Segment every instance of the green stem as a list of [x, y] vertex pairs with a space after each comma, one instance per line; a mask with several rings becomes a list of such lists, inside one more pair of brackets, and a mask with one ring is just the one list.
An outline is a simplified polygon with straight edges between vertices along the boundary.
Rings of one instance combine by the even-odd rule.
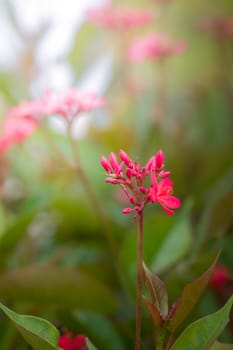
[[163, 350], [163, 336], [161, 331], [157, 330], [156, 339], [156, 350]]
[[114, 242], [106, 220], [106, 218], [102, 210], [98, 200], [94, 193], [92, 189], [92, 186], [86, 174], [81, 165], [80, 159], [76, 143], [74, 137], [73, 139], [72, 130], [72, 121], [68, 123], [67, 127], [68, 126], [67, 130], [68, 138], [74, 158], [78, 171], [79, 176], [82, 182], [85, 189], [87, 195], [100, 222], [103, 228], [103, 231], [105, 235], [109, 248], [114, 256], [115, 257], [117, 255]]
[[142, 264], [143, 262], [142, 256], [143, 246], [143, 212], [141, 212], [138, 217], [138, 236], [137, 257], [137, 287], [136, 308], [136, 322], [135, 343], [135, 350], [140, 350], [141, 338], [141, 317], [142, 313], [141, 308], [142, 292], [143, 270]]
[[165, 350], [169, 350], [171, 347], [174, 341], [174, 338], [175, 334], [173, 333], [171, 333], [169, 337], [166, 345]]

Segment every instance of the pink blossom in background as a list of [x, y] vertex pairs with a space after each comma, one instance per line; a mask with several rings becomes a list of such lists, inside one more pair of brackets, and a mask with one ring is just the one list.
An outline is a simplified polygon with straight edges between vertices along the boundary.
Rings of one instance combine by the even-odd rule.
[[72, 337], [70, 333], [67, 333], [59, 337], [58, 345], [64, 350], [87, 350], [86, 341], [86, 337], [83, 335], [78, 335], [73, 338]]
[[200, 28], [204, 31], [218, 38], [224, 38], [233, 39], [233, 16], [223, 16], [225, 17], [213, 18], [204, 20], [200, 25]]
[[135, 62], [139, 62], [149, 58], [157, 60], [162, 59], [175, 54], [179, 54], [184, 52], [186, 48], [186, 43], [183, 41], [177, 41], [173, 42], [169, 37], [162, 33], [154, 33], [150, 34], [135, 38], [131, 43], [128, 50], [128, 57], [130, 61]]
[[141, 26], [151, 23], [155, 19], [151, 12], [147, 11], [139, 10], [132, 9], [123, 7], [115, 8], [109, 5], [105, 5], [105, 6], [94, 9], [87, 10], [87, 16], [88, 20], [97, 25], [100, 26], [115, 30], [123, 30], [130, 29], [134, 27]]
[[54, 115], [54, 114], [62, 116], [66, 118], [70, 117], [71, 118], [76, 117], [79, 113], [84, 112], [88, 112], [94, 109], [101, 107], [105, 104], [105, 100], [99, 97], [94, 93], [89, 92], [87, 93], [82, 93], [75, 89], [71, 89], [64, 93], [60, 95], [56, 95], [52, 93], [48, 93], [44, 96], [43, 100], [44, 106], [44, 114], [47, 115]]
[[29, 137], [35, 130], [37, 126], [37, 122], [32, 119], [33, 118], [25, 117], [20, 118], [12, 117], [7, 117], [4, 121], [2, 127], [2, 131], [0, 137], [0, 152], [3, 152], [7, 150], [11, 145], [15, 144], [20, 143]]
[[173, 191], [173, 183], [168, 177], [171, 173], [168, 171], [164, 171], [164, 154], [162, 150], [159, 151], [148, 160], [147, 164], [143, 167], [137, 162], [133, 162], [126, 152], [122, 150], [119, 152], [120, 162], [117, 157], [113, 152], [110, 153], [109, 158], [101, 157], [101, 164], [107, 173], [108, 175], [104, 182], [119, 185], [128, 199], [128, 200], [133, 206], [133, 208], [127, 207], [122, 210], [123, 214], [128, 214], [134, 211], [136, 216], [140, 214], [144, 209], [145, 205], [150, 202], [153, 203], [159, 203], [167, 214], [172, 215], [174, 214], [174, 209], [180, 208], [181, 202], [179, 199], [172, 195]]
[[60, 115], [64, 117], [69, 117], [73, 118], [82, 112], [87, 112], [102, 106], [105, 104], [105, 100], [99, 97], [94, 93], [90, 92], [84, 93], [79, 92], [77, 89], [72, 88], [63, 94], [57, 95], [51, 92], [46, 93], [41, 99], [33, 100], [29, 102], [22, 104], [11, 109], [8, 114], [11, 117], [31, 117], [37, 120], [39, 118], [55, 114]]
[[34, 100], [27, 102], [23, 102], [23, 103], [17, 106], [10, 109], [8, 113], [8, 116], [11, 117], [15, 117], [19, 118], [23, 117], [30, 117], [36, 119], [44, 114], [44, 105], [42, 100]]

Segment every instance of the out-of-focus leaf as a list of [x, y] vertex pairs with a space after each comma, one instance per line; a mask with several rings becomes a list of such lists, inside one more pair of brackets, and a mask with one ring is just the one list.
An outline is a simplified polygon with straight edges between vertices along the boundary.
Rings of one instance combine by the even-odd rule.
[[210, 347], [210, 350], [233, 350], [233, 344], [227, 344], [221, 343], [217, 341]]
[[93, 340], [95, 344], [97, 344], [99, 349], [104, 350], [120, 350], [118, 349], [124, 350], [125, 348], [124, 344], [119, 334], [114, 326], [108, 319], [101, 315], [90, 312], [83, 312], [77, 311], [75, 313], [75, 317], [82, 328], [85, 334]]
[[89, 339], [88, 338], [86, 342], [88, 349], [89, 350], [97, 350], [97, 348], [91, 343]]
[[69, 268], [46, 265], [41, 265], [37, 266], [32, 266], [16, 270], [0, 275], [0, 297], [10, 300], [19, 301], [23, 301], [53, 305], [59, 305], [63, 307], [77, 307], [86, 310], [91, 310], [99, 312], [110, 312], [114, 310], [116, 306], [116, 302], [114, 296], [108, 287], [94, 278], [90, 275], [74, 268]]
[[56, 350], [61, 349], [57, 346], [59, 337], [59, 332], [52, 324], [45, 320], [37, 317], [24, 315], [20, 315], [16, 313], [9, 309], [0, 302], [0, 307], [2, 310], [9, 318], [14, 324], [28, 344], [30, 344], [34, 349], [39, 350]]
[[178, 338], [171, 348], [171, 350], [185, 350], [189, 349], [196, 350], [206, 350], [212, 343], [221, 333], [223, 331], [229, 320], [229, 315], [233, 302], [233, 295], [223, 307], [217, 312], [207, 316], [194, 322], [186, 328], [182, 334]]
[[188, 209], [186, 206], [183, 211], [179, 217], [178, 217], [176, 222], [162, 243], [160, 249], [155, 255], [153, 260], [151, 264], [151, 270], [158, 272], [167, 268], [175, 263], [185, 256], [189, 250], [191, 246], [192, 241], [188, 215]]
[[[149, 267], [154, 256], [159, 250], [162, 243], [174, 223], [174, 217], [167, 217], [163, 214], [155, 215], [153, 213], [153, 216], [149, 217], [145, 221], [144, 227], [143, 248], [143, 257]], [[126, 267], [131, 271], [135, 271], [136, 262], [137, 254], [137, 238], [136, 227], [130, 234], [126, 235], [121, 249], [121, 257]]]
[[218, 255], [208, 270], [203, 273], [200, 277], [186, 285], [183, 290], [178, 306], [175, 313], [173, 317], [168, 324], [168, 328], [173, 332], [176, 330], [189, 314], [192, 310], [199, 300], [205, 289], [208, 283], [216, 264], [218, 259]]
[[150, 293], [152, 299], [152, 303], [156, 306], [162, 315], [167, 315], [168, 311], [168, 299], [167, 290], [165, 285], [162, 280], [147, 268], [145, 264], [143, 264], [144, 273], [146, 281], [147, 288]]

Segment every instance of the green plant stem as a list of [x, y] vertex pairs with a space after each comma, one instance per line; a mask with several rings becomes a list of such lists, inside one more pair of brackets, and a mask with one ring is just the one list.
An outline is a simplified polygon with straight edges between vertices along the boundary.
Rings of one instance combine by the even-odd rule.
[[143, 263], [142, 257], [143, 247], [143, 212], [141, 212], [138, 216], [138, 236], [137, 257], [137, 286], [136, 307], [136, 322], [135, 343], [135, 350], [140, 350], [141, 338], [141, 323], [142, 309], [141, 305], [142, 295], [142, 291], [143, 271], [143, 267], [142, 263]]
[[174, 336], [176, 335], [172, 332], [169, 337], [166, 345], [165, 350], [169, 350], [171, 347], [174, 341]]
[[163, 350], [163, 339], [162, 332], [159, 330], [157, 330], [156, 339], [156, 350]]

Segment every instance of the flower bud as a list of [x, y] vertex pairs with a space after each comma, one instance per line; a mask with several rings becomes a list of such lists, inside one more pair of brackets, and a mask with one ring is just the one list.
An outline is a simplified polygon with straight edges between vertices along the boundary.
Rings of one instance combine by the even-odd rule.
[[106, 158], [103, 156], [102, 155], [100, 162], [103, 168], [109, 173], [111, 172], [111, 169]]
[[122, 211], [123, 214], [128, 214], [132, 212], [132, 208], [124, 208]]
[[119, 180], [112, 178], [106, 178], [105, 181], [107, 183], [114, 184], [118, 184], [119, 182]]
[[133, 165], [133, 163], [129, 156], [128, 157], [127, 153], [122, 150], [121, 149], [119, 154], [121, 159], [127, 166], [131, 168]]

